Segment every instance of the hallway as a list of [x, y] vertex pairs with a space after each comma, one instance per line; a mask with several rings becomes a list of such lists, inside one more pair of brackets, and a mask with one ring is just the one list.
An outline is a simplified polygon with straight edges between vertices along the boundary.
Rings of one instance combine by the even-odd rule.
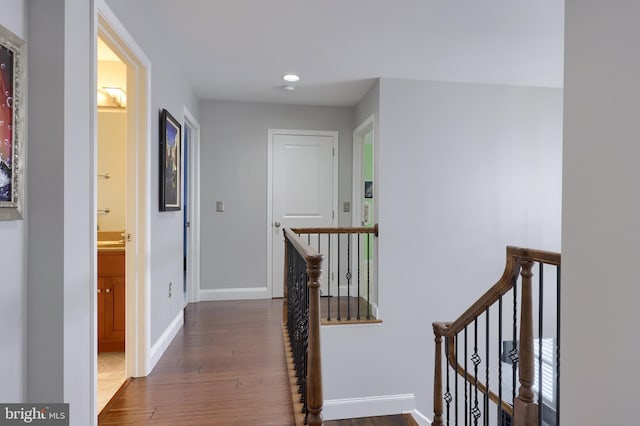
[[188, 305], [185, 311], [185, 324], [149, 376], [145, 378], [134, 379], [99, 419], [99, 425], [187, 425], [293, 425], [294, 421], [281, 332], [282, 300], [255, 300], [251, 301], [203, 302]]

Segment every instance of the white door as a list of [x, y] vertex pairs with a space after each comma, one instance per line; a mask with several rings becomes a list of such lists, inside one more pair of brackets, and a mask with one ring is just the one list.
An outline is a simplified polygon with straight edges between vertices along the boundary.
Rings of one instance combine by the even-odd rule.
[[326, 132], [283, 130], [269, 130], [269, 144], [271, 152], [271, 200], [270, 229], [272, 273], [271, 280], [273, 297], [283, 297], [283, 277], [284, 247], [283, 228], [324, 227], [334, 226], [336, 222], [337, 196], [337, 150], [338, 132]]

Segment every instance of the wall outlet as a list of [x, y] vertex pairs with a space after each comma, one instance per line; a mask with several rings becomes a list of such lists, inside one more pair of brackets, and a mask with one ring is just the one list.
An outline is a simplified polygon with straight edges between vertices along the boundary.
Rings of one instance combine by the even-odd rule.
[[169, 282], [168, 295], [169, 298], [173, 297], [172, 296], [172, 282]]
[[216, 211], [219, 212], [224, 212], [224, 202], [222, 201], [216, 201]]
[[350, 212], [350, 202], [344, 202], [343, 205], [343, 212]]

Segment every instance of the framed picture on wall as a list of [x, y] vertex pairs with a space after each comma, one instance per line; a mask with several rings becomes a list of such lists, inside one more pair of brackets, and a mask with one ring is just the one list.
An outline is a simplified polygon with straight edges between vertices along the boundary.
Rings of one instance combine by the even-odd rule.
[[24, 199], [25, 171], [26, 160], [24, 156], [25, 151], [24, 126], [24, 114], [26, 110], [23, 97], [26, 84], [24, 41], [0, 24], [0, 220], [18, 220], [23, 218], [22, 208]]
[[160, 125], [159, 175], [159, 211], [176, 211], [181, 209], [181, 124], [165, 109], [161, 110]]

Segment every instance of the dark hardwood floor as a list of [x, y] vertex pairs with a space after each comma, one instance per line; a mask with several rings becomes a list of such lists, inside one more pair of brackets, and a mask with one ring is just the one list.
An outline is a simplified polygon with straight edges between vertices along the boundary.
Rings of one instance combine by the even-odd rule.
[[[282, 337], [282, 299], [251, 301], [202, 302], [189, 305], [185, 312], [185, 324], [149, 376], [132, 380], [128, 386], [115, 397], [99, 418], [99, 425], [203, 425], [248, 426], [263, 425], [286, 426], [295, 424]], [[364, 418], [362, 419], [326, 421], [327, 426], [396, 426], [415, 425], [409, 415]]]
[[189, 305], [185, 313], [185, 324], [150, 375], [145, 378], [134, 379], [99, 419], [101, 425], [238, 425], [293, 425], [294, 421], [281, 330], [282, 302], [278, 300], [251, 301], [203, 302]]

